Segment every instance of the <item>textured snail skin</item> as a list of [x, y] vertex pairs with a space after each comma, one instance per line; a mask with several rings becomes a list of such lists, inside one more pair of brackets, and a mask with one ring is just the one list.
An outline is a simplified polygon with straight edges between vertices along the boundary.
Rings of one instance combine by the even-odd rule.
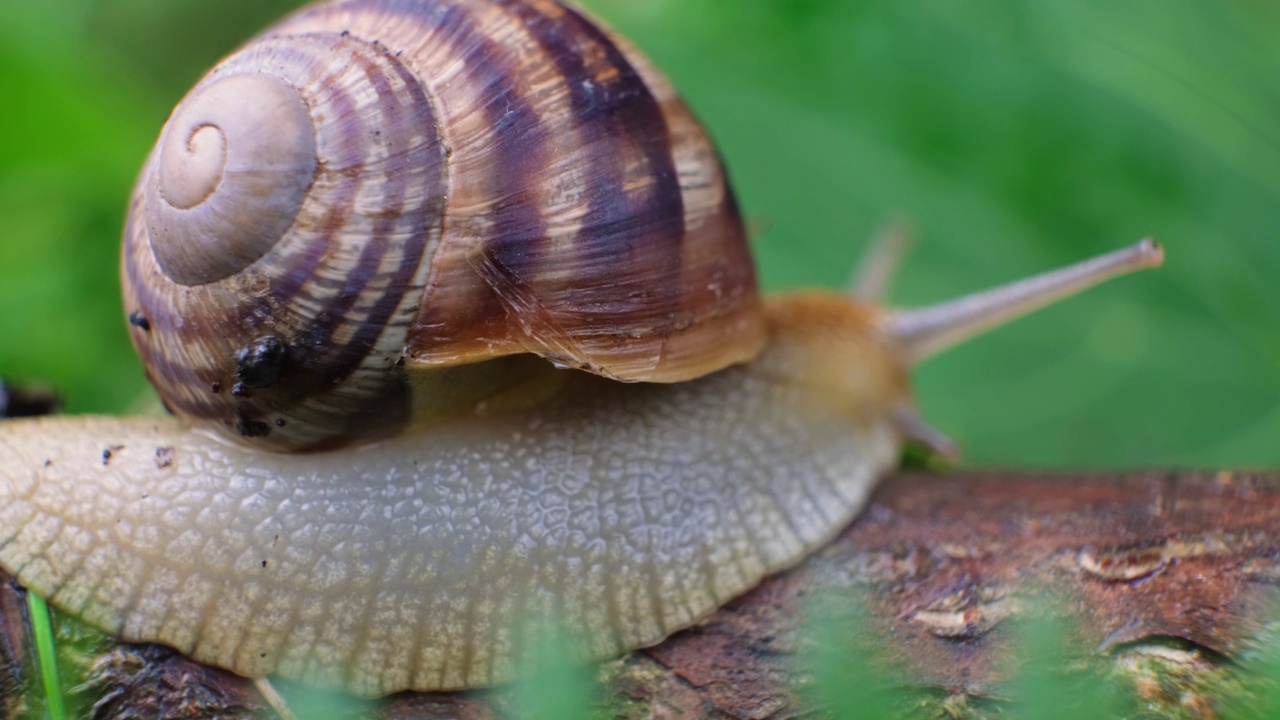
[[0, 564], [57, 606], [127, 640], [164, 642], [195, 658], [254, 678], [273, 673], [364, 695], [488, 685], [512, 676], [518, 624], [529, 618], [555, 617], [590, 640], [589, 656], [604, 657], [649, 644], [687, 626], [773, 571], [792, 565], [836, 533], [862, 506], [877, 476], [896, 460], [900, 439], [888, 411], [905, 400], [905, 377], [873, 311], [835, 295], [796, 295], [771, 302], [771, 344], [757, 360], [682, 384], [621, 384], [573, 371], [551, 371], [566, 379], [551, 399], [530, 409], [470, 414], [433, 428], [364, 447], [301, 455], [262, 453], [183, 426], [176, 420], [53, 418], [0, 424]]

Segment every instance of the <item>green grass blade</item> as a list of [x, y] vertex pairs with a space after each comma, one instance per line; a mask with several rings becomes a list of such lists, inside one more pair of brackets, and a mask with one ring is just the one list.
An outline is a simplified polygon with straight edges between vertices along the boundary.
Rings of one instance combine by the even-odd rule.
[[883, 650], [883, 640], [866, 610], [867, 600], [855, 593], [845, 594], [826, 592], [811, 600], [805, 611], [806, 645], [801, 657], [801, 667], [811, 675], [811, 681], [806, 688], [807, 701], [835, 720], [881, 720], [901, 716], [901, 710], [923, 699], [925, 694], [900, 685], [895, 676], [898, 670]]
[[596, 716], [595, 709], [603, 704], [596, 678], [597, 666], [576, 660], [587, 655], [583, 637], [564, 623], [553, 620], [554, 613], [548, 613], [540, 618], [536, 616], [519, 630], [523, 647], [519, 657], [521, 679], [510, 686], [510, 695], [519, 711], [515, 716], [525, 720], [590, 720]]
[[46, 703], [46, 716], [52, 720], [67, 720], [67, 713], [57, 668], [54, 636], [48, 607], [41, 597], [28, 590], [27, 597], [31, 622], [36, 641], [37, 657]]

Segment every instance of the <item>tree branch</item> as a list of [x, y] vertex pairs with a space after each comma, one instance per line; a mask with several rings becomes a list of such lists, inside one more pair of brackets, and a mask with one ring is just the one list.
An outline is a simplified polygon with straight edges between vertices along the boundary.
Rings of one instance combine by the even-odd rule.
[[[1005, 698], [1004, 684], [1017, 674], [1019, 638], [1012, 621], [1048, 603], [1070, 619], [1067, 646], [1127, 683], [1152, 710], [1204, 717], [1248, 688], [1209, 680], [1224, 673], [1248, 674], [1235, 662], [1266, 627], [1280, 574], [1280, 474], [1214, 473], [1053, 474], [969, 471], [937, 475], [907, 472], [883, 484], [865, 513], [835, 541], [795, 569], [769, 579], [700, 624], [654, 647], [601, 666], [605, 716], [664, 718], [792, 718], [813, 709], [801, 689], [811, 683], [802, 658], [813, 644], [805, 618], [813, 598], [834, 597], [859, 605], [875, 638], [875, 663], [898, 669], [901, 683], [930, 691], [919, 697], [958, 717], [981, 716], [974, 698]], [[251, 684], [225, 672], [203, 668], [161, 647], [120, 645], [103, 641], [69, 662], [88, 679], [74, 690], [95, 717], [261, 717], [267, 712]], [[350, 717], [500, 718], [521, 716], [519, 695], [496, 690], [448, 695], [409, 694], [345, 707]], [[11, 718], [24, 711], [32, 698], [19, 692], [34, 678], [24, 605], [12, 584], [0, 594], [3, 711]]]

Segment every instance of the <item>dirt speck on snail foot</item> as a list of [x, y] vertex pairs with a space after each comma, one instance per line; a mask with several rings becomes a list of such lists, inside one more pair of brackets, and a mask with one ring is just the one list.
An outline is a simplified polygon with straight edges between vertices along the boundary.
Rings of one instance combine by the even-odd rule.
[[164, 469], [172, 466], [174, 459], [174, 447], [158, 447], [155, 452], [155, 462], [157, 469]]
[[109, 465], [114, 454], [124, 449], [125, 445], [111, 445], [102, 451], [102, 463], [104, 467]]

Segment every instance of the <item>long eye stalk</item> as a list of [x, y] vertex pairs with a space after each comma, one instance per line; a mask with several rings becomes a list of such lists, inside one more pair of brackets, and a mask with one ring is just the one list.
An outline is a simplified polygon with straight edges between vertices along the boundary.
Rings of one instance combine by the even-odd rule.
[[1134, 245], [1075, 264], [1003, 286], [961, 297], [932, 306], [895, 312], [890, 319], [890, 332], [897, 341], [905, 360], [913, 366], [938, 353], [992, 328], [1003, 324], [1063, 298], [1071, 296], [1109, 279], [1141, 269], [1160, 266], [1164, 257], [1163, 248], [1151, 239], [1144, 239]]

